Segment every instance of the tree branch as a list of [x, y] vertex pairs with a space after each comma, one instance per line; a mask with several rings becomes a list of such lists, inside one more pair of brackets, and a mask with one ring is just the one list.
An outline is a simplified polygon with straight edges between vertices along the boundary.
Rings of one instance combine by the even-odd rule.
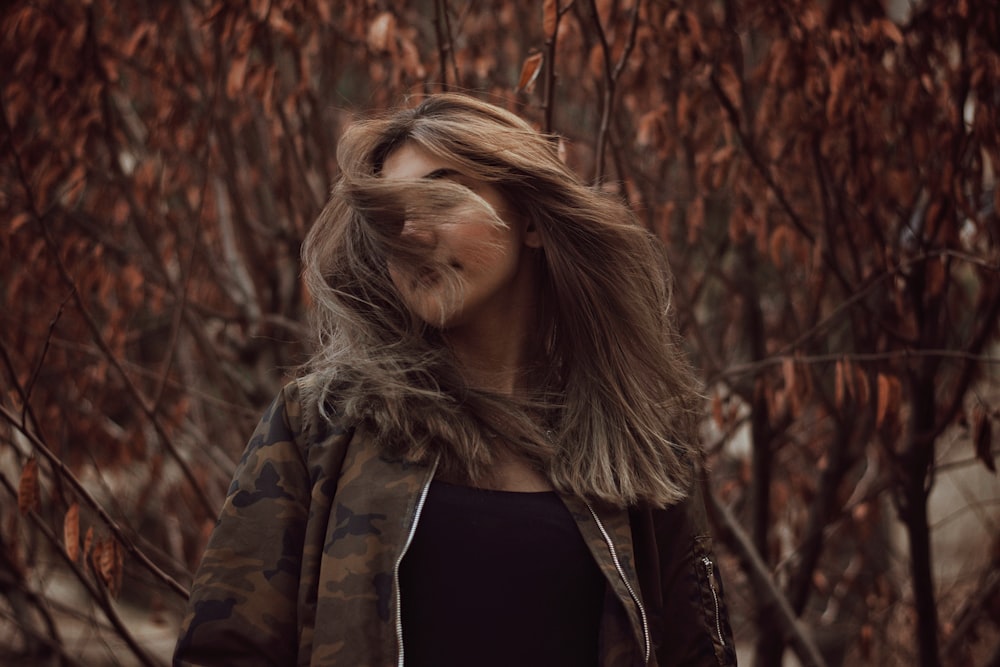
[[74, 490], [90, 508], [94, 510], [127, 552], [152, 574], [184, 599], [188, 598], [188, 590], [150, 560], [126, 535], [124, 531], [57, 456], [33, 433], [17, 420], [16, 415], [9, 411], [7, 407], [0, 405], [0, 415], [26, 438], [31, 444], [34, 450], [42, 455], [62, 478], [68, 481]]
[[639, 16], [639, 0], [633, 8], [629, 34], [618, 62], [612, 67], [611, 52], [605, 31], [601, 23], [600, 16], [596, 4], [596, 0], [590, 0], [590, 8], [595, 28], [602, 51], [604, 66], [604, 94], [602, 100], [602, 110], [596, 147], [594, 184], [599, 187], [604, 179], [604, 161], [611, 116], [613, 111], [617, 84], [619, 78], [635, 45]]
[[[162, 667], [162, 663], [155, 659], [140, 645], [116, 611], [108, 596], [107, 591], [104, 587], [96, 585], [85, 573], [82, 567], [76, 562], [70, 559], [59, 539], [35, 511], [30, 511], [29, 516], [37, 529], [43, 534], [55, 553], [65, 562], [78, 581], [87, 591], [90, 597], [97, 601], [102, 611], [117, 633], [144, 667]], [[14, 487], [4, 474], [0, 471], [0, 486], [4, 487], [11, 496], [16, 499], [17, 493]]]
[[784, 639], [787, 640], [804, 667], [825, 667], [826, 663], [816, 645], [799, 622], [790, 604], [772, 579], [764, 562], [737, 520], [726, 507], [721, 504], [710, 488], [706, 476], [702, 482], [706, 506], [723, 541], [734, 551], [750, 581], [759, 602], [759, 608], [773, 610], [771, 616], [780, 626]]
[[543, 99], [542, 103], [543, 117], [543, 124], [542, 129], [544, 133], [549, 134], [553, 133], [553, 102], [555, 83], [555, 70], [556, 50], [559, 27], [563, 16], [574, 4], [575, 0], [571, 0], [564, 6], [560, 6], [560, 0], [551, 0], [555, 5], [554, 22], [551, 34], [546, 34], [543, 62]]

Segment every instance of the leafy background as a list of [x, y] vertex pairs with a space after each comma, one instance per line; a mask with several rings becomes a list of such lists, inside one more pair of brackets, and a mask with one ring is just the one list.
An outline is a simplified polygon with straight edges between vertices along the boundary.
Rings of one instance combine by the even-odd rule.
[[1000, 8], [994, 0], [519, 0], [290, 0], [210, 1], [13, 0], [0, 10], [0, 661], [22, 664], [165, 664], [191, 575], [242, 447], [262, 408], [305, 357], [307, 297], [299, 281], [298, 247], [336, 176], [336, 137], [351, 119], [444, 90], [466, 90], [513, 109], [560, 137], [566, 160], [587, 180], [623, 197], [665, 245], [676, 273], [676, 314], [706, 390], [705, 444], [712, 460], [710, 503], [742, 660], [748, 664], [1000, 664], [1000, 489], [996, 476], [1000, 287], [1000, 193]]

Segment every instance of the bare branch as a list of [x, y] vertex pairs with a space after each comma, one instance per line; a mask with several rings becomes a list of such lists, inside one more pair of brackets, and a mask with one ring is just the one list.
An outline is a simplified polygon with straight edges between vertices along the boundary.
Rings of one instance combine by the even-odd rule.
[[550, 135], [553, 131], [553, 112], [554, 106], [553, 101], [556, 75], [555, 68], [559, 27], [563, 16], [573, 5], [576, 0], [570, 0], [564, 5], [560, 5], [560, 0], [551, 0], [555, 5], [554, 20], [552, 34], [545, 37], [543, 64], [544, 70], [542, 111], [543, 109], [543, 120], [542, 131]]
[[603, 55], [604, 71], [604, 91], [602, 99], [602, 109], [596, 146], [595, 169], [594, 184], [600, 186], [604, 179], [604, 164], [606, 147], [611, 118], [613, 111], [618, 80], [635, 45], [639, 16], [639, 0], [631, 10], [632, 14], [629, 33], [618, 62], [613, 67], [611, 50], [596, 4], [596, 0], [590, 0], [590, 10]]
[[760, 607], [772, 610], [772, 615], [779, 624], [784, 637], [790, 644], [804, 667], [825, 667], [825, 662], [815, 643], [800, 624], [789, 602], [772, 579], [764, 562], [737, 520], [725, 506], [721, 504], [709, 487], [707, 478], [703, 478], [703, 489], [707, 508], [720, 532], [724, 542], [732, 548], [741, 562], [746, 573], [760, 602]]
[[461, 82], [454, 52], [454, 44], [452, 36], [449, 13], [448, 0], [436, 0], [435, 7], [434, 25], [438, 48], [439, 67], [441, 76], [441, 85], [443, 93], [451, 89], [448, 80], [448, 65], [450, 61], [453, 71], [454, 85], [459, 86]]
[[[117, 633], [144, 667], [161, 667], [163, 663], [155, 659], [139, 644], [115, 609], [105, 588], [94, 583], [93, 577], [88, 577], [82, 567], [68, 557], [58, 537], [35, 511], [30, 511], [29, 516], [34, 525], [45, 537], [54, 552], [58, 554], [82, 586], [87, 590], [90, 597], [97, 601], [102, 611]], [[15, 488], [2, 472], [0, 475], [0, 484], [15, 499], [17, 494]]]
[[151, 561], [140, 548], [136, 546], [121, 527], [108, 513], [58, 457], [32, 432], [17, 420], [17, 416], [9, 411], [7, 407], [0, 405], [0, 416], [21, 433], [31, 444], [33, 449], [44, 457], [60, 477], [68, 481], [74, 490], [90, 508], [94, 510], [127, 552], [152, 574], [186, 600], [188, 594], [188, 590]]

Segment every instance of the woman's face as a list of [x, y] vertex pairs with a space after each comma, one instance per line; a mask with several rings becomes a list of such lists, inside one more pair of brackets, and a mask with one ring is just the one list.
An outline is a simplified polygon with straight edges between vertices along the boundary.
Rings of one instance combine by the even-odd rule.
[[[435, 156], [412, 142], [407, 142], [392, 152], [385, 161], [381, 172], [384, 179], [446, 179], [471, 190], [492, 207], [505, 225], [498, 225], [482, 207], [456, 206], [453, 216], [431, 222], [406, 219], [401, 232], [401, 241], [420, 248], [423, 258], [415, 266], [388, 258], [389, 275], [408, 308], [429, 325], [450, 330], [466, 327], [488, 332], [495, 327], [494, 335], [512, 325], [516, 319], [526, 317], [532, 306], [535, 287], [534, 264], [528, 260], [525, 248], [541, 246], [537, 232], [526, 230], [524, 221], [511, 213], [511, 208], [495, 187], [462, 172], [458, 165]], [[453, 280], [441, 279], [449, 274]]]

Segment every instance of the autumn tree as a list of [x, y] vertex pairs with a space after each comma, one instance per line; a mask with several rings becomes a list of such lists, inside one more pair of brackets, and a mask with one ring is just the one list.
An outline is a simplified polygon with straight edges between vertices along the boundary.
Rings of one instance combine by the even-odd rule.
[[[442, 90], [465, 90], [508, 106], [557, 136], [568, 163], [595, 186], [619, 194], [663, 242], [676, 274], [676, 314], [705, 384], [710, 507], [725, 553], [738, 640], [755, 665], [778, 665], [789, 647], [803, 664], [838, 664], [849, 659], [890, 664], [997, 664], [1000, 547], [994, 530], [999, 513], [971, 498], [954, 510], [984, 516], [981, 540], [992, 544], [957, 592], [941, 589], [928, 502], [940, 477], [957, 464], [996, 470], [992, 434], [998, 420], [997, 329], [1000, 312], [1000, 223], [996, 177], [1000, 152], [1000, 8], [990, 0], [879, 2], [875, 0], [555, 0], [515, 2], [270, 0], [266, 1], [16, 0], [0, 8], [0, 313], [0, 498], [0, 657], [75, 665], [89, 661], [61, 633], [59, 619], [75, 614], [99, 631], [118, 637], [138, 664], [161, 664], [166, 659], [134, 636], [125, 609], [176, 618], [237, 457], [262, 407], [302, 360], [309, 344], [297, 249], [336, 176], [336, 137], [352, 118]], [[51, 580], [68, 581], [87, 604], [72, 610]], [[965, 463], [941, 463], [951, 442], [966, 443]], [[892, 560], [896, 527], [904, 531], [902, 571]]]

